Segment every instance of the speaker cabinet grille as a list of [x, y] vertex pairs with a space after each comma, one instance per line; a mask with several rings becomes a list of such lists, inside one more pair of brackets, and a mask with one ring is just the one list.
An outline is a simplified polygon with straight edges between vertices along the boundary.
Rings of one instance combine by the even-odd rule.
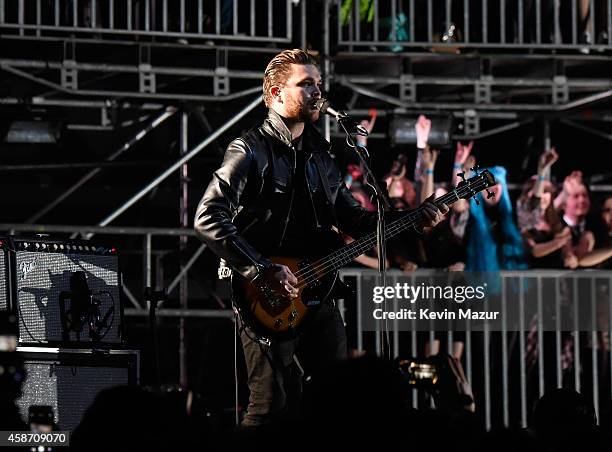
[[[70, 291], [70, 279], [73, 274], [80, 271], [85, 273], [89, 289], [94, 293], [94, 298], [100, 302], [99, 311], [102, 317], [107, 317], [107, 326], [101, 330], [102, 338], [100, 342], [113, 343], [120, 343], [122, 315], [117, 256], [89, 254], [69, 254], [49, 252], [15, 251], [16, 308], [19, 319], [19, 343], [24, 344], [38, 344], [59, 342], [64, 341], [60, 307], [60, 294]], [[86, 324], [81, 333], [70, 332], [67, 340], [73, 342], [93, 342]]]
[[0, 310], [4, 310], [8, 309], [8, 294], [7, 285], [8, 275], [7, 271], [8, 267], [6, 262], [7, 258], [5, 251], [0, 247]]
[[[120, 385], [137, 384], [138, 376], [138, 352], [127, 350], [114, 350], [106, 354], [101, 354], [83, 350], [58, 351], [58, 349], [45, 349], [30, 347], [20, 347], [19, 351], [25, 359], [26, 378], [23, 385], [22, 394], [17, 403], [23, 419], [27, 420], [29, 406], [34, 405], [47, 405], [53, 407], [55, 421], [62, 430], [72, 430], [77, 426], [86, 410], [101, 390]], [[35, 352], [27, 351], [35, 349], [44, 350]]]

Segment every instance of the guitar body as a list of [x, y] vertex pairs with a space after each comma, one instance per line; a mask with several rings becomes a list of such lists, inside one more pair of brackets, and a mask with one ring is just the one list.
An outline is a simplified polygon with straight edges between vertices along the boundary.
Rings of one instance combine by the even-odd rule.
[[[257, 334], [265, 337], [282, 338], [295, 336], [297, 328], [303, 323], [310, 311], [314, 310], [330, 297], [332, 290], [337, 278], [337, 272], [326, 275], [319, 275], [312, 271], [312, 283], [305, 287], [299, 289], [299, 294], [297, 298], [292, 299], [271, 289], [261, 277], [251, 282], [234, 271], [232, 278], [232, 293], [234, 301], [241, 315], [242, 320]], [[284, 257], [274, 257], [270, 258], [274, 263], [287, 266], [295, 274], [309, 262], [297, 258]]]

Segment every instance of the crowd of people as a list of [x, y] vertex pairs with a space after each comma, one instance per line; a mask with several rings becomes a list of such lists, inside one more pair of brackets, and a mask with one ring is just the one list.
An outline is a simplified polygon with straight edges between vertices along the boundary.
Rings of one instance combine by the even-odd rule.
[[[553, 147], [543, 152], [539, 159], [537, 173], [524, 182], [520, 194], [514, 203], [509, 194], [506, 169], [500, 166], [488, 168], [498, 183], [489, 190], [493, 196], [481, 193], [469, 200], [460, 200], [453, 205], [443, 224], [425, 231], [419, 238], [403, 237], [390, 243], [388, 266], [410, 272], [418, 268], [478, 271], [518, 270], [528, 268], [547, 269], [609, 268], [612, 263], [612, 196], [606, 196], [598, 206], [593, 200], [583, 174], [577, 170], [566, 176], [558, 188], [550, 174], [559, 156]], [[472, 151], [474, 143], [456, 143], [452, 181], [435, 183], [436, 164], [438, 152], [427, 144], [432, 121], [421, 115], [415, 126], [417, 141], [417, 161], [413, 180], [408, 179], [407, 155], [399, 154], [385, 178], [390, 202], [395, 210], [411, 210], [433, 194], [438, 198], [453, 188], [473, 174], [477, 162]], [[368, 210], [376, 210], [368, 194], [359, 165], [350, 164], [347, 169], [346, 183], [356, 199]], [[376, 259], [364, 260], [362, 255], [358, 263], [377, 269]], [[359, 145], [365, 145], [368, 141], [362, 136]], [[369, 125], [372, 121], [364, 120], [363, 125]]]
[[[535, 269], [551, 270], [612, 269], [612, 195], [607, 195], [596, 202], [582, 173], [576, 170], [563, 177], [561, 184], [555, 184], [554, 166], [560, 157], [553, 147], [541, 153], [536, 172], [524, 182], [516, 199], [510, 198], [507, 171], [502, 165], [486, 168], [495, 177], [496, 185], [468, 200], [462, 199], [454, 203], [442, 223], [433, 228], [426, 228], [421, 235], [406, 234], [389, 242], [387, 267], [409, 274], [418, 269], [433, 269], [446, 271], [489, 272]], [[476, 144], [456, 142], [451, 181], [435, 180], [436, 171], [447, 174], [449, 170], [436, 168], [438, 152], [427, 144], [432, 121], [421, 115], [415, 125], [417, 144], [416, 166], [412, 180], [408, 179], [407, 156], [403, 153], [397, 157], [385, 179], [391, 205], [398, 210], [411, 210], [433, 193], [436, 199], [453, 189], [474, 174], [477, 163], [473, 151]], [[605, 404], [608, 392], [609, 367], [604, 356], [609, 353], [609, 338], [606, 332], [599, 332], [597, 345], [582, 336], [581, 345], [584, 362], [574, 362], [577, 340], [570, 332], [561, 334], [561, 377], [564, 386], [574, 386], [574, 369], [579, 368], [584, 381], [593, 381], [588, 360], [595, 348], [599, 357], [598, 378], [601, 390], [600, 403]], [[537, 387], [537, 356], [545, 360], [547, 369], [555, 369], [554, 358], [558, 353], [553, 332], [544, 331], [543, 352], [539, 350], [536, 314], [526, 320], [529, 324], [524, 353], [530, 389]], [[363, 187], [364, 181], [358, 166], [353, 164], [348, 171], [349, 186], [364, 208], [372, 210], [373, 206]], [[604, 310], [597, 320], [607, 331], [607, 310], [609, 306], [609, 286], [598, 282], [598, 309]], [[463, 332], [456, 332], [452, 349], [446, 350], [457, 358], [462, 360], [465, 340]], [[426, 340], [423, 352], [427, 355], [436, 355], [444, 343], [436, 332], [435, 340]], [[570, 304], [577, 295], [561, 280], [561, 302], [563, 306]], [[361, 257], [353, 264], [378, 269], [378, 261], [374, 255]], [[554, 372], [546, 371], [546, 386], [555, 387]], [[526, 282], [524, 299], [529, 300], [534, 291]], [[529, 391], [529, 406], [538, 398]], [[359, 144], [366, 145], [367, 141], [362, 138]]]

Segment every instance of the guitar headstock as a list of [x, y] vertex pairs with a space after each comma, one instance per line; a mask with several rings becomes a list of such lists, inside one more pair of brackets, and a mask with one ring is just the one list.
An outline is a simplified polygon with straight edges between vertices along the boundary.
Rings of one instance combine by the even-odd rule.
[[479, 169], [477, 165], [476, 167], [471, 168], [471, 171], [475, 173], [475, 175], [466, 180], [465, 177], [465, 173], [463, 172], [457, 174], [462, 180], [457, 186], [453, 193], [460, 199], [468, 199], [473, 198], [478, 205], [479, 203], [476, 196], [479, 192], [486, 190], [488, 198], [494, 197], [494, 193], [487, 189], [497, 184], [496, 180], [491, 172], [487, 170], [484, 170], [479, 173]]

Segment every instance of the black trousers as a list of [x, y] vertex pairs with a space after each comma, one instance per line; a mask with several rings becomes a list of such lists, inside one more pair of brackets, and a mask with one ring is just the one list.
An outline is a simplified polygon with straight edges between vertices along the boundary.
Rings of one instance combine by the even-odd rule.
[[270, 346], [264, 345], [255, 340], [255, 335], [247, 326], [239, 322], [240, 336], [242, 342], [248, 375], [248, 383], [250, 394], [247, 412], [242, 422], [242, 427], [255, 427], [267, 424], [275, 419], [288, 414], [297, 414], [300, 410], [303, 379], [317, 374], [340, 360], [347, 359], [347, 343], [344, 325], [335, 301], [331, 300], [323, 303], [307, 320], [299, 336], [292, 339], [272, 341]]

